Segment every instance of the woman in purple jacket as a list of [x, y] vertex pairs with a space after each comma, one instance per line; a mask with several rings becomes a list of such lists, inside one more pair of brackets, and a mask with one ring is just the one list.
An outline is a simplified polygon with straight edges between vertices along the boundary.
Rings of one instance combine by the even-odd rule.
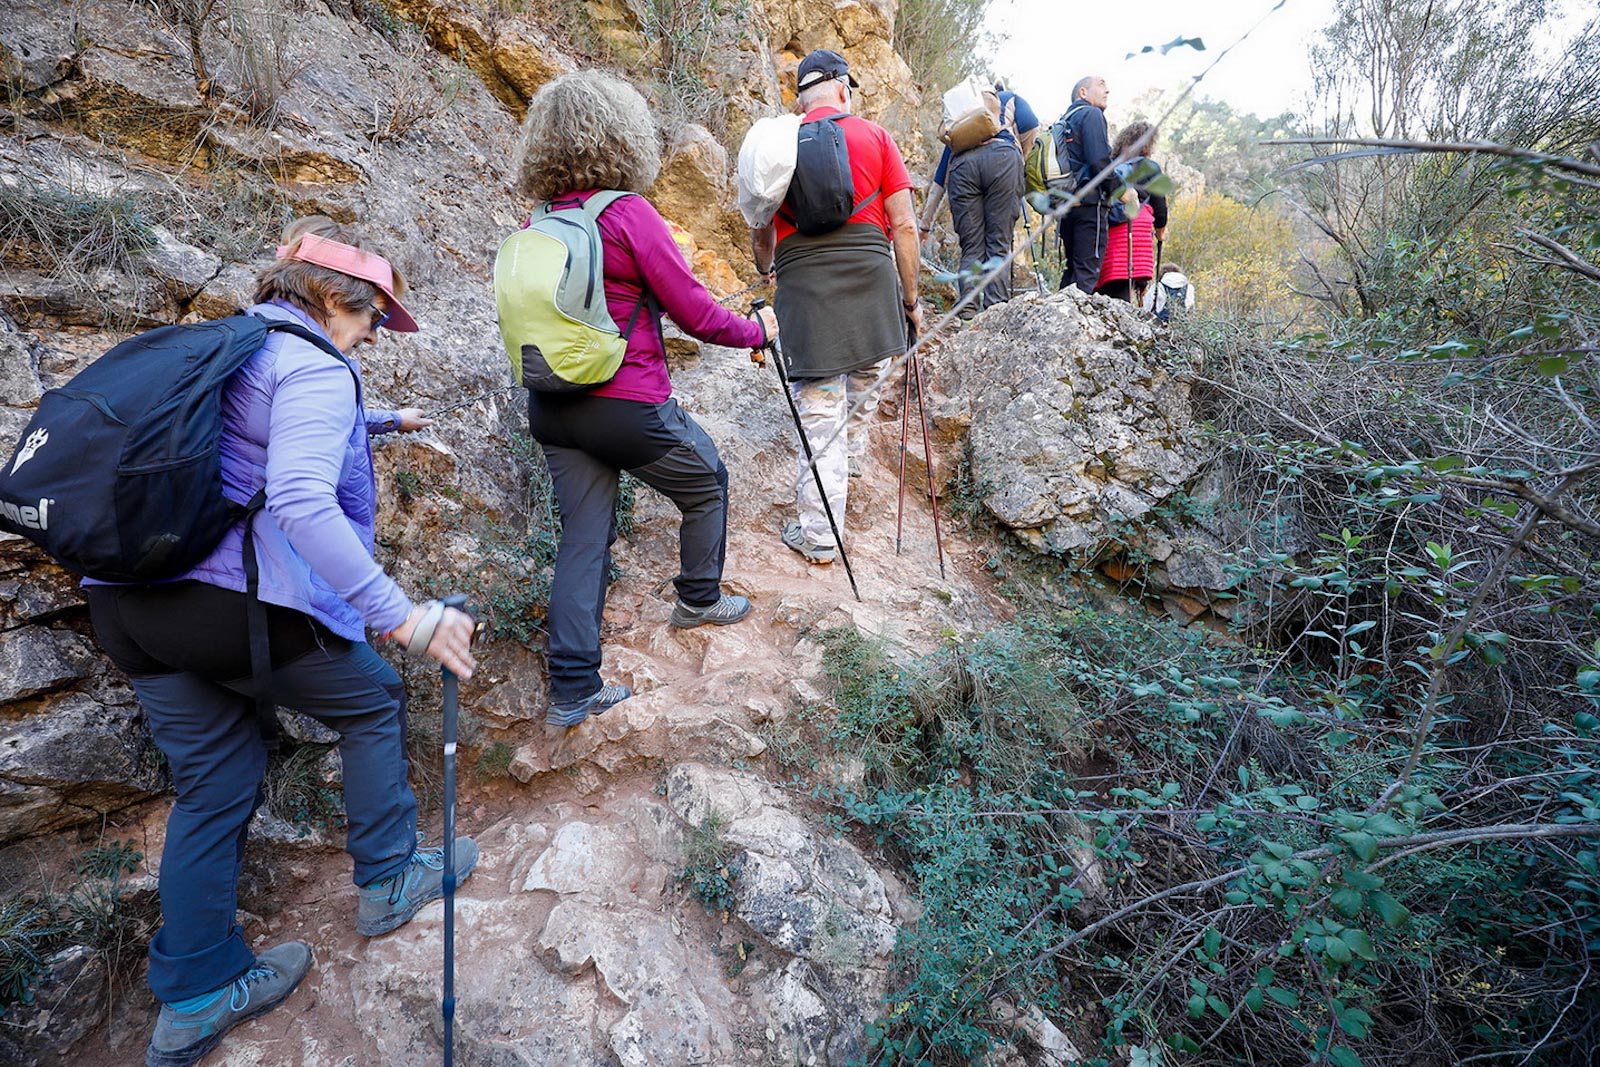
[[[599, 216], [606, 304], [614, 322], [627, 323], [643, 297], [649, 297], [649, 317], [629, 333], [624, 361], [611, 381], [579, 393], [530, 392], [530, 429], [545, 455], [560, 509], [562, 528], [548, 610], [550, 695], [548, 724], [571, 727], [633, 695], [626, 685], [602, 683], [600, 634], [620, 472], [625, 470], [671, 499], [682, 512], [677, 600], [670, 623], [679, 628], [737, 623], [751, 610], [747, 599], [720, 590], [726, 548], [727, 472], [710, 437], [672, 398], [659, 317], [662, 309], [686, 332], [706, 342], [756, 349], [778, 334], [772, 309], [763, 309], [758, 318], [743, 318], [720, 307], [690, 271], [665, 222], [641, 194], [618, 199]], [[644, 99], [623, 80], [592, 71], [561, 76], [540, 89], [529, 102], [517, 152], [518, 190], [537, 201], [583, 201], [603, 188], [641, 193], [653, 184], [660, 170], [659, 133]]]
[[[384, 258], [362, 249], [352, 232], [324, 217], [311, 217], [290, 225], [275, 263], [260, 275], [252, 314], [309, 327], [346, 356], [276, 331], [225, 386], [222, 473], [226, 495], [242, 504], [265, 488], [265, 507], [253, 520], [252, 533], [270, 645], [270, 698], [312, 716], [338, 732], [350, 852], [359, 893], [357, 930], [369, 936], [395, 929], [443, 891], [443, 849], [419, 849], [403, 740], [404, 688], [399, 676], [365, 641], [366, 626], [469, 677], [471, 619], [436, 602], [415, 605], [373, 559], [376, 494], [368, 434], [419, 429], [429, 424], [418, 409], [368, 411], [362, 405], [359, 366], [349, 357], [381, 327], [410, 332], [418, 328], [399, 300], [405, 283]], [[87, 588], [93, 623], [103, 648], [132, 681], [176, 788], [160, 869], [161, 927], [150, 946], [149, 984], [162, 1005], [146, 1056], [149, 1067], [195, 1064], [235, 1024], [271, 1009], [289, 995], [312, 965], [310, 947], [294, 940], [255, 954], [236, 924], [237, 888], [249, 823], [261, 800], [267, 753], [256, 711], [246, 618], [243, 524], [195, 568], [172, 582], [144, 586], [96, 585]], [[457, 878], [465, 878], [478, 858], [472, 839], [460, 838], [455, 848]]]

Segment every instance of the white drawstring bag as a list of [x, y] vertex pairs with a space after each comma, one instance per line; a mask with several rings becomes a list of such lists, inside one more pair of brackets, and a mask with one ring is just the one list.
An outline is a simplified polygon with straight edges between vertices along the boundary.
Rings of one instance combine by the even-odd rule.
[[768, 225], [786, 197], [796, 164], [798, 135], [802, 117], [792, 114], [759, 118], [745, 136], [739, 152], [737, 168], [737, 197], [739, 209], [750, 228], [759, 229]]

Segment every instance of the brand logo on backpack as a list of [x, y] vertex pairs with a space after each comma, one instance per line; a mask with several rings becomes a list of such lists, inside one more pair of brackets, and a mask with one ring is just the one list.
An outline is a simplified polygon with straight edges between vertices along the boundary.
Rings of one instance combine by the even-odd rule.
[[40, 428], [35, 430], [28, 436], [13, 463], [11, 470], [13, 474], [25, 463], [32, 458], [49, 439], [49, 432], [47, 428]]
[[20, 506], [9, 501], [0, 500], [0, 517], [4, 517], [20, 528], [43, 531], [48, 530], [48, 516], [49, 506], [55, 503], [55, 498], [41, 498], [36, 506]]

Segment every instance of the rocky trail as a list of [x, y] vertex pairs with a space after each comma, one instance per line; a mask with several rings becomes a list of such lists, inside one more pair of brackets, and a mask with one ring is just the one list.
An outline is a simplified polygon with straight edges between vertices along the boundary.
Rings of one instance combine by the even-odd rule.
[[[904, 552], [894, 552], [898, 420], [883, 415], [872, 424], [873, 451], [864, 476], [852, 481], [847, 529], [862, 600], [854, 602], [841, 566], [811, 567], [780, 543], [776, 531], [792, 507], [792, 430], [765, 410], [699, 414], [723, 444], [734, 503], [726, 586], [753, 599], [753, 615], [735, 627], [668, 628], [677, 516], [670, 503], [641, 488], [633, 534], [619, 544], [605, 627], [606, 676], [633, 685], [636, 697], [568, 732], [544, 727], [541, 704], [494, 707], [505, 729], [486, 729], [479, 743], [515, 743], [507, 781], [463, 773], [458, 827], [479, 839], [484, 859], [457, 897], [458, 1062], [531, 1065], [821, 1063], [851, 1051], [883, 988], [896, 929], [916, 912], [894, 873], [821, 825], [805, 791], [778, 786], [791, 775], [768, 748], [796, 715], [827, 704], [819, 632], [850, 625], [908, 651], [929, 651], [953, 636], [987, 629], [1006, 611], [981, 578], [984, 549], [946, 520], [947, 581], [939, 578], [926, 493], [908, 486]], [[441, 1046], [442, 902], [390, 936], [368, 940], [353, 931], [354, 895], [336, 831], [303, 836], [277, 823], [258, 828], [245, 883], [246, 936], [262, 946], [297, 937], [314, 945], [318, 966], [285, 1007], [236, 1030], [214, 1061], [227, 1064], [363, 1065], [436, 1062]], [[73, 1064], [123, 1064], [140, 1050], [153, 1013], [142, 988], [116, 992], [110, 1024], [74, 1047]], [[737, 870], [726, 915], [709, 909], [681, 881], [690, 840], [710, 816]], [[508, 678], [504, 659], [491, 652], [479, 677], [463, 686], [466, 710], [486, 690], [538, 693], [541, 678]], [[152, 870], [159, 855], [164, 805], [156, 804], [129, 826], [113, 818], [106, 837], [132, 837]], [[679, 374], [687, 396], [711, 366], [739, 366], [744, 354], [708, 348], [701, 369]], [[433, 673], [412, 669], [407, 680], [419, 705], [428, 706]], [[436, 841], [439, 812], [425, 817]]]

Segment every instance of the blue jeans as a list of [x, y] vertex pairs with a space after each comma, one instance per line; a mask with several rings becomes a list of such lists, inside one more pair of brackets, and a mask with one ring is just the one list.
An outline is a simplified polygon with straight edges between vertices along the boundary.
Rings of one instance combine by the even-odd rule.
[[[245, 595], [195, 582], [149, 587], [91, 587], [88, 592], [96, 634], [109, 656], [127, 673], [144, 710], [154, 739], [168, 760], [178, 797], [170, 813], [160, 871], [161, 926], [150, 947], [149, 985], [164, 1003], [205, 993], [240, 977], [256, 960], [236, 923], [237, 892], [250, 819], [262, 800], [267, 755], [255, 710], [244, 619]], [[408, 784], [404, 742], [405, 687], [396, 672], [365, 643], [343, 640], [301, 613], [271, 607], [272, 699], [317, 719], [340, 734], [348, 850], [354, 861], [354, 881], [361, 886], [401, 871], [415, 847], [416, 801]]]

